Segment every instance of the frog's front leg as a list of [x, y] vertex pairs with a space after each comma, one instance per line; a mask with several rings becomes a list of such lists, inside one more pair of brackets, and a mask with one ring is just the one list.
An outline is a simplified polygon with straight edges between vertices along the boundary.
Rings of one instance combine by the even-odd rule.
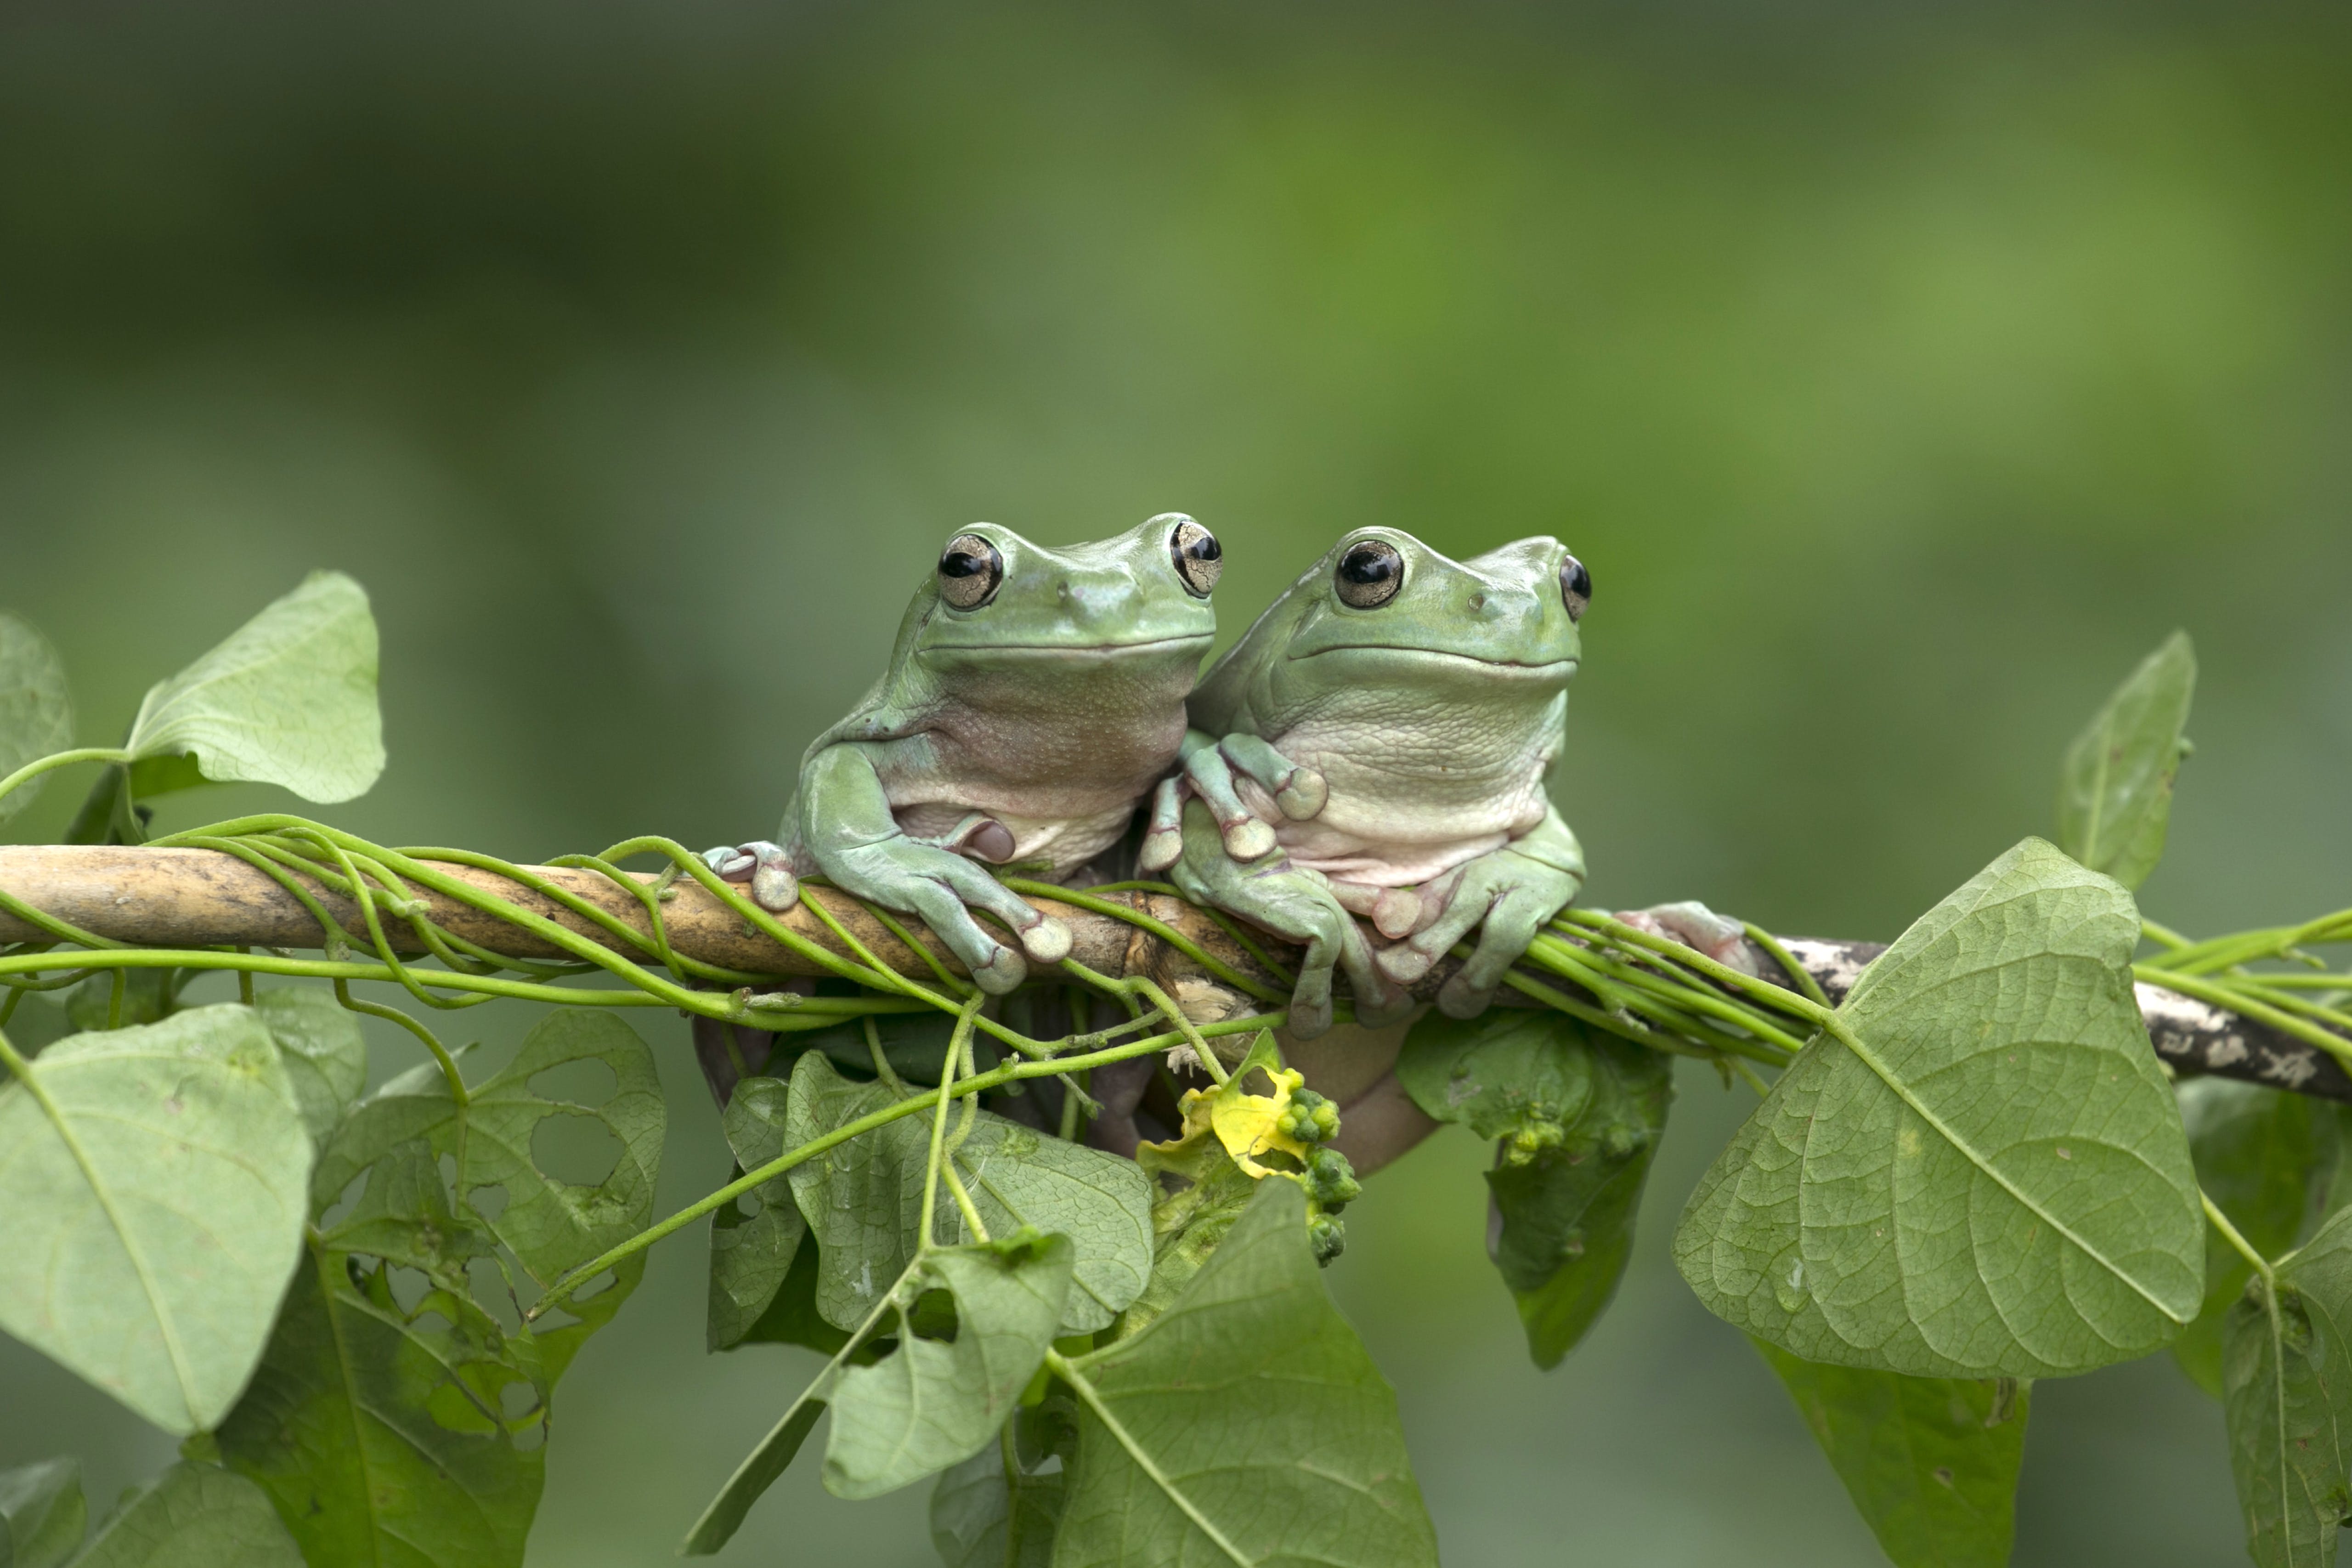
[[1179, 751], [1180, 771], [1157, 785], [1147, 836], [1139, 856], [1139, 868], [1147, 871], [1164, 870], [1183, 854], [1181, 808], [1188, 795], [1204, 802], [1218, 822], [1227, 855], [1237, 861], [1255, 861], [1272, 852], [1276, 843], [1274, 829], [1240, 798], [1236, 774], [1256, 783], [1288, 819], [1306, 820], [1318, 815], [1328, 802], [1328, 783], [1318, 770], [1290, 762], [1260, 736], [1236, 731], [1220, 740], [1201, 731], [1189, 731]]
[[1522, 956], [1542, 926], [1575, 900], [1584, 879], [1584, 864], [1580, 845], [1554, 808], [1536, 828], [1497, 849], [1466, 862], [1423, 894], [1425, 900], [1443, 904], [1433, 914], [1424, 907], [1421, 931], [1379, 953], [1378, 965], [1390, 978], [1409, 984], [1475, 928], [1479, 933], [1472, 955], [1438, 992], [1438, 1006], [1450, 1016], [1467, 1017], [1485, 1010], [1506, 972]]
[[1170, 874], [1181, 892], [1191, 901], [1231, 913], [1306, 947], [1289, 1010], [1288, 1030], [1301, 1039], [1319, 1036], [1331, 1026], [1334, 968], [1349, 976], [1358, 1022], [1375, 1026], [1397, 1019], [1412, 1007], [1411, 997], [1387, 982], [1373, 963], [1369, 942], [1321, 876], [1293, 867], [1279, 851], [1249, 863], [1231, 858], [1213, 812], [1198, 800], [1186, 803], [1182, 816], [1183, 854]]
[[[795, 807], [797, 837], [810, 862], [841, 889], [873, 903], [921, 919], [967, 968], [982, 991], [1009, 993], [1028, 977], [1023, 952], [1000, 942], [973, 919], [972, 910], [992, 915], [1015, 932], [1029, 960], [1057, 963], [1071, 949], [1069, 928], [1043, 915], [967, 856], [939, 843], [916, 839], [900, 829], [873, 763], [857, 743], [829, 746], [807, 763]], [[969, 818], [948, 841], [976, 853], [1011, 849], [1010, 835], [1002, 826], [978, 816]]]

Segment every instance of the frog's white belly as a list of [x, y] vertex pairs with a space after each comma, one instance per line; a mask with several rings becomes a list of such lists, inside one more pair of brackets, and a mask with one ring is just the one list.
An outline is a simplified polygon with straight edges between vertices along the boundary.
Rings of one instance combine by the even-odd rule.
[[1078, 817], [1032, 816], [961, 803], [937, 801], [908, 805], [894, 805], [893, 815], [906, 833], [918, 837], [939, 837], [950, 832], [974, 810], [982, 810], [1013, 834], [1014, 847], [1007, 864], [1045, 861], [1051, 867], [1039, 879], [1061, 882], [1101, 855], [1122, 837], [1133, 816], [1133, 806], [1125, 804]]
[[1550, 805], [1542, 782], [1555, 746], [1547, 732], [1481, 737], [1490, 742], [1437, 749], [1370, 746], [1351, 728], [1333, 731], [1308, 724], [1271, 741], [1286, 758], [1323, 772], [1329, 787], [1329, 801], [1317, 818], [1288, 820], [1265, 793], [1246, 778], [1238, 782], [1245, 805], [1276, 827], [1276, 839], [1294, 863], [1339, 879], [1387, 887], [1417, 887], [1531, 830], [1543, 821]]

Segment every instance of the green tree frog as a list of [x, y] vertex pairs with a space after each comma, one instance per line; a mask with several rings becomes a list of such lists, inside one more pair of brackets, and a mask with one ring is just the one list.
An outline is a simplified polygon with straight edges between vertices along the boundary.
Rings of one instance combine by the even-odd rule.
[[[1458, 563], [1397, 530], [1354, 531], [1290, 587], [1204, 678], [1192, 698], [1182, 773], [1156, 795], [1145, 867], [1166, 867], [1184, 894], [1307, 944], [1289, 1027], [1303, 1037], [1328, 1027], [1334, 965], [1349, 976], [1360, 1023], [1401, 1016], [1406, 986], [1475, 930], [1474, 956], [1439, 992], [1439, 1006], [1459, 1017], [1479, 1012], [1542, 924], [1576, 898], [1585, 873], [1580, 845], [1546, 795], [1545, 774], [1562, 746], [1567, 684], [1581, 659], [1579, 624], [1592, 593], [1589, 572], [1557, 539], [1530, 537]], [[1367, 917], [1378, 937], [1370, 938], [1350, 916]]]
[[[1185, 703], [1214, 632], [1211, 595], [1223, 565], [1218, 540], [1191, 517], [1169, 512], [1109, 540], [1055, 550], [997, 525], [977, 524], [951, 538], [904, 616], [887, 669], [861, 702], [807, 748], [779, 843], [763, 841], [709, 851], [705, 858], [722, 877], [749, 882], [758, 903], [781, 910], [797, 899], [797, 877], [819, 873], [853, 895], [925, 921], [989, 993], [1009, 992], [1026, 979], [1026, 961], [1053, 963], [1068, 953], [1070, 932], [1001, 884], [985, 866], [1022, 869], [1045, 881], [1074, 881], [1124, 837], [1136, 808], [1175, 763], [1187, 733]], [[988, 913], [1017, 935], [1021, 949], [1005, 945], [972, 915]]]

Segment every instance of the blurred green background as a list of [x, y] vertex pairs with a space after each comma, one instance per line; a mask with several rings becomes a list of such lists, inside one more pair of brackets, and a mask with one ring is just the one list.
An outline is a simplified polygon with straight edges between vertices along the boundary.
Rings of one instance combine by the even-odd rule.
[[[1061, 542], [1186, 509], [1224, 539], [1227, 637], [1345, 528], [1381, 522], [1464, 554], [1533, 531], [1565, 537], [1599, 582], [1557, 795], [1589, 847], [1600, 905], [1695, 896], [1789, 931], [1885, 937], [2049, 815], [2057, 752], [2110, 685], [2176, 624], [2195, 633], [2206, 669], [2169, 859], [2145, 892], [2152, 915], [2198, 931], [2352, 902], [2352, 25], [2341, 9], [1666, 4], [1643, 7], [579, 5], [527, 8], [20, 4], [0, 14], [0, 602], [47, 629], [73, 672], [85, 744], [118, 735], [142, 689], [320, 564], [357, 574], [381, 619], [390, 773], [334, 819], [373, 837], [539, 857], [657, 830], [699, 845], [769, 830], [802, 746], [868, 683], [940, 541], [975, 518]], [[1664, 1249], [1675, 1212], [1745, 1104], [1692, 1074], [1654, 1181], [1641, 1254], [1614, 1312], [1559, 1373], [1534, 1373], [1484, 1254], [1479, 1149], [1442, 1137], [1376, 1181], [1328, 1280], [1395, 1384], [1450, 1564], [1869, 1564], [1877, 1554], [1768, 1371], [1678, 1283]], [[562, 1389], [534, 1564], [654, 1563], [811, 1367], [797, 1351], [702, 1356], [700, 1247], [681, 1237]], [[2242, 1561], [2217, 1409], [2160, 1360], [2036, 1390], [2018, 1562], [2162, 1565]], [[163, 1461], [167, 1442], [26, 1350], [0, 1342], [0, 1465], [77, 1451], [101, 1498]], [[927, 1563], [920, 1492], [854, 1507], [824, 1497], [805, 1463], [759, 1509], [728, 1562]], [[674, 1109], [664, 1210], [722, 1180], [728, 1162], [677, 1020], [654, 1021]], [[167, 827], [285, 801], [257, 788], [173, 802]], [[68, 779], [11, 828], [53, 837], [79, 786]], [[413, 1048], [378, 1035], [382, 1071]]]

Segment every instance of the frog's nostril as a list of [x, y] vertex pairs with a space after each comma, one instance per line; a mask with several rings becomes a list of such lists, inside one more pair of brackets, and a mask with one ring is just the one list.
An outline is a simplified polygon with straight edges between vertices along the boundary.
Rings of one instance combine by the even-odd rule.
[[1487, 596], [1484, 590], [1473, 592], [1469, 598], [1467, 606], [1474, 612], [1485, 610], [1487, 601]]

